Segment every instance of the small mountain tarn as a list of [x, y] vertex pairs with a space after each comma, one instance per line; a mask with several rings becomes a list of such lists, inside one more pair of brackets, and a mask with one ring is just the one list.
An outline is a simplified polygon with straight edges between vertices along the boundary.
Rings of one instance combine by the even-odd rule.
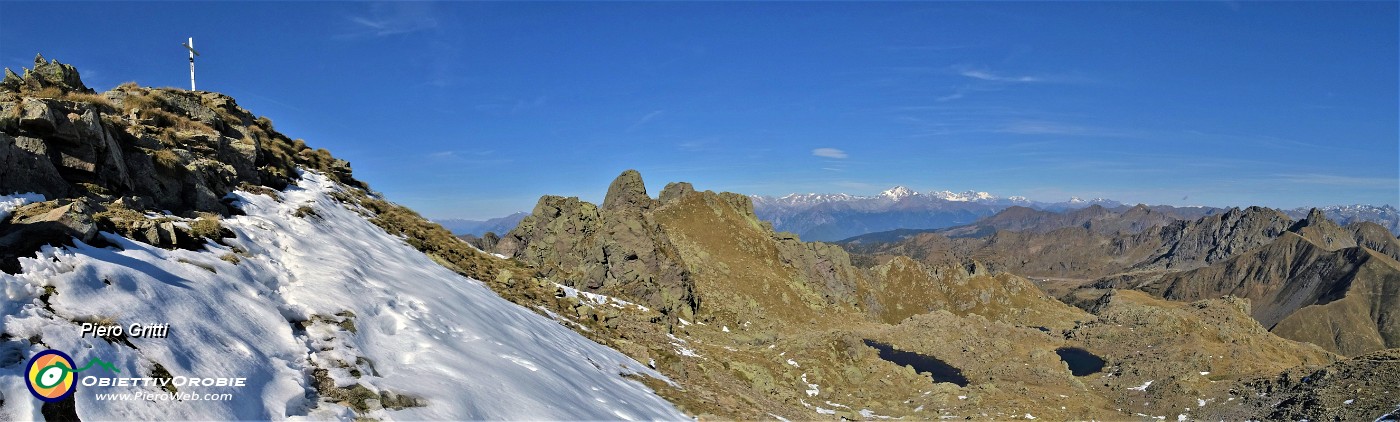
[[1083, 349], [1074, 347], [1063, 347], [1055, 350], [1059, 356], [1068, 366], [1072, 374], [1077, 377], [1085, 376], [1100, 372], [1105, 365], [1105, 361], [1099, 357]]
[[890, 345], [872, 340], [866, 339], [862, 341], [868, 346], [876, 349], [881, 359], [894, 363], [901, 366], [908, 365], [913, 367], [916, 372], [930, 374], [935, 382], [944, 382], [956, 384], [960, 387], [965, 387], [970, 383], [960, 369], [952, 366], [941, 360], [931, 356], [896, 349]]

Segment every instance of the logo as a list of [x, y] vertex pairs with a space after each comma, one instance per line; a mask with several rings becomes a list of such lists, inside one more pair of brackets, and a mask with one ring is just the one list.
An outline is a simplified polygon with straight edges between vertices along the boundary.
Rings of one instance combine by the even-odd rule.
[[120, 372], [110, 364], [95, 358], [82, 368], [75, 369], [75, 363], [71, 357], [61, 351], [49, 349], [41, 352], [32, 357], [27, 366], [26, 377], [26, 384], [31, 393], [37, 398], [46, 402], [56, 402], [65, 399], [74, 392], [75, 373], [88, 369], [95, 364], [114, 372]]
[[36, 398], [48, 402], [57, 402], [72, 394], [74, 390], [74, 363], [71, 357], [60, 351], [54, 350], [45, 350], [32, 357], [27, 367], [26, 379], [29, 390]]

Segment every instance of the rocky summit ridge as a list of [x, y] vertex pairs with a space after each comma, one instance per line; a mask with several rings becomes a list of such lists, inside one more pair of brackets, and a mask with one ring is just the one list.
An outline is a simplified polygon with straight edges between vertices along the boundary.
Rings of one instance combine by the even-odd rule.
[[[303, 169], [318, 170], [349, 186], [362, 185], [352, 177], [349, 163], [277, 132], [268, 118], [255, 116], [224, 94], [164, 88], [143, 88], [129, 83], [99, 94], [86, 86], [73, 66], [37, 56], [33, 67], [18, 75], [8, 69], [0, 83], [0, 191], [37, 193], [47, 200], [16, 209], [12, 219], [0, 227], [0, 269], [17, 270], [15, 259], [44, 244], [65, 242], [70, 236], [84, 242], [100, 242], [98, 231], [111, 231], [157, 245], [192, 247], [220, 234], [217, 219], [234, 211], [223, 200], [233, 190], [283, 189]], [[177, 217], [201, 222], [193, 225], [177, 224]]]

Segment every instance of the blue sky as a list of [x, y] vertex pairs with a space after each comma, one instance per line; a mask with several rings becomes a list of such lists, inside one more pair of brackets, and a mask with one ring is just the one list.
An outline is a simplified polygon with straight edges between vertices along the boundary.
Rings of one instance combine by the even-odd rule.
[[1156, 204], [1303, 206], [1360, 203], [1400, 205], [1400, 34], [1397, 2], [1300, 3], [1210, 2], [1139, 3], [424, 3], [301, 2], [287, 3], [27, 3], [0, 1], [0, 66], [29, 67], [36, 52], [78, 66], [88, 85], [103, 91], [128, 80], [151, 86], [187, 86], [187, 60], [179, 43], [192, 35], [200, 51], [199, 88], [227, 93], [285, 133], [351, 161], [357, 176], [392, 199], [433, 218], [489, 218], [532, 208], [539, 195], [558, 194], [599, 201], [611, 179], [626, 168], [640, 169], [654, 194], [668, 181], [691, 181], [699, 188], [755, 194], [826, 192], [872, 194], [898, 183], [919, 190], [978, 190], [1056, 202], [1072, 195]]

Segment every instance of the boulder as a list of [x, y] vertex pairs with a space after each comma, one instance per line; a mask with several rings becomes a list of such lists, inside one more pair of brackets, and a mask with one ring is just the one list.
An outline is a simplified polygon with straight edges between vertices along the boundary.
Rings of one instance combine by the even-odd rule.
[[18, 257], [31, 256], [32, 252], [45, 245], [71, 244], [72, 238], [85, 242], [91, 242], [97, 237], [98, 229], [93, 217], [93, 205], [87, 198], [78, 200], [62, 200], [41, 202], [23, 206], [15, 210], [10, 220], [0, 225], [0, 270], [11, 273], [19, 271]]
[[0, 131], [0, 192], [33, 192], [41, 194], [48, 198], [57, 198], [71, 195], [73, 191], [49, 159], [47, 144], [40, 139], [21, 136], [15, 137]]

